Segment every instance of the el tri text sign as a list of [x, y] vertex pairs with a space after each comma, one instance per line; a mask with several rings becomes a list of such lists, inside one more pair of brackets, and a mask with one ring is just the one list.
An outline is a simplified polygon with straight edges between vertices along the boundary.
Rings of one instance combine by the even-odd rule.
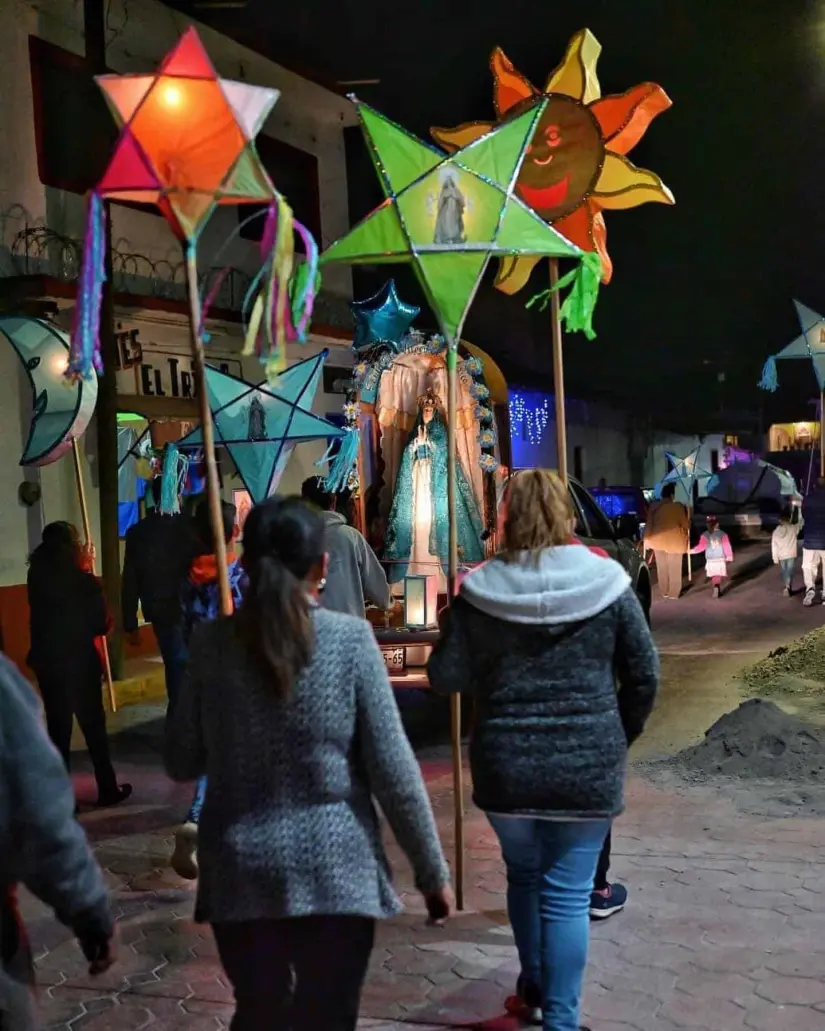
[[[133, 395], [190, 400], [196, 397], [195, 378], [193, 374], [191, 357], [187, 354], [144, 339], [140, 327], [124, 327], [122, 323], [117, 325], [116, 338], [118, 361], [118, 393], [122, 395]], [[242, 373], [240, 360], [207, 356], [207, 361], [222, 372], [240, 377]]]

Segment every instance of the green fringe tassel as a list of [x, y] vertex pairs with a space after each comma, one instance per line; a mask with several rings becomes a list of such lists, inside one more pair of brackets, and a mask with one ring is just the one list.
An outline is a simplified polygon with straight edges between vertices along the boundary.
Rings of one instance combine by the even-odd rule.
[[596, 333], [593, 327], [593, 317], [598, 296], [602, 273], [601, 262], [597, 253], [584, 251], [576, 267], [564, 276], [551, 288], [543, 291], [531, 298], [525, 307], [530, 308], [537, 304], [542, 311], [546, 308], [553, 292], [572, 286], [560, 309], [560, 317], [569, 332], [583, 332], [589, 341], [595, 339]]

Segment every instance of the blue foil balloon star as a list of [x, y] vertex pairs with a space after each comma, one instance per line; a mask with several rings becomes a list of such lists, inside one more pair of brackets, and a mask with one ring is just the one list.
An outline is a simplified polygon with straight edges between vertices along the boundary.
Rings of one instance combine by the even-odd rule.
[[355, 332], [352, 348], [358, 354], [380, 343], [394, 345], [394, 350], [398, 351], [400, 343], [420, 311], [420, 307], [407, 304], [400, 300], [397, 294], [394, 280], [390, 280], [373, 296], [364, 300], [351, 302], [350, 307], [355, 320]]

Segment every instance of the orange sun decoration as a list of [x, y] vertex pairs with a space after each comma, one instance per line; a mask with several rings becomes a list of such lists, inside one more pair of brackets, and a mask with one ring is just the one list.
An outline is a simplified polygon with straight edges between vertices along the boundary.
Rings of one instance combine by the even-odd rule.
[[[550, 98], [526, 153], [516, 185], [518, 196], [567, 239], [585, 250], [597, 252], [602, 262], [602, 280], [609, 283], [613, 265], [606, 248], [606, 229], [603, 210], [629, 209], [650, 201], [674, 204], [673, 194], [655, 173], [637, 167], [625, 156], [643, 136], [653, 118], [672, 105], [664, 89], [653, 83], [644, 83], [621, 94], [602, 97], [595, 67], [602, 47], [587, 28], [577, 33], [569, 43], [564, 59], [549, 78], [542, 94], [515, 68], [499, 47], [492, 53], [491, 68], [494, 79], [494, 101], [498, 123], [519, 114], [543, 97]], [[524, 286], [540, 256], [511, 256], [501, 258], [495, 286], [511, 295]], [[452, 129], [432, 128], [432, 136], [451, 153], [490, 131], [496, 123], [475, 121]]]

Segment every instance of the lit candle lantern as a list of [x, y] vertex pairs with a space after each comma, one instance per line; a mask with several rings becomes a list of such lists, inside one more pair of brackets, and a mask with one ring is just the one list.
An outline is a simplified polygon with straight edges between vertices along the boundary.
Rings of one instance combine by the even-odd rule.
[[437, 595], [438, 586], [436, 577], [412, 574], [404, 578], [405, 623], [408, 629], [424, 629], [436, 625]]

